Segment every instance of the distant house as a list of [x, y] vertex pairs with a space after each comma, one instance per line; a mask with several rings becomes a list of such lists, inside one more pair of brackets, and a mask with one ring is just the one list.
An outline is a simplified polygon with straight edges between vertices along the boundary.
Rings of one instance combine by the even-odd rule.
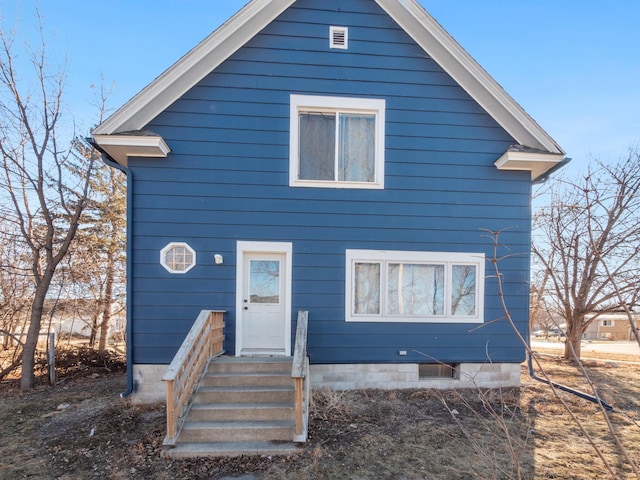
[[[95, 300], [78, 298], [74, 299], [63, 298], [55, 300], [51, 299], [45, 300], [40, 336], [40, 341], [46, 343], [48, 333], [55, 333], [58, 340], [62, 338], [66, 339], [70, 337], [81, 338], [91, 336], [91, 326], [102, 313], [102, 309]], [[109, 331], [111, 336], [123, 339], [126, 326], [125, 308], [124, 304], [116, 302], [112, 308], [112, 315], [110, 320]], [[25, 309], [21, 311], [20, 321], [16, 322], [16, 327], [11, 333], [18, 335], [26, 335], [26, 330], [21, 332], [20, 327], [27, 324], [29, 312]], [[28, 306], [29, 300], [25, 297], [20, 303]]]
[[[70, 336], [78, 338], [86, 337], [87, 339], [91, 334], [91, 327], [95, 321], [99, 321], [102, 310], [95, 300], [81, 299], [62, 299], [55, 301], [47, 301], [45, 304], [45, 312], [44, 316], [51, 319], [51, 331], [55, 332], [60, 338], [66, 338]], [[109, 327], [110, 336], [116, 336], [120, 338], [124, 338], [124, 332], [126, 324], [126, 319], [124, 315], [124, 305], [116, 302], [112, 308], [112, 314]]]
[[[624, 313], [615, 313], [601, 314], [588, 326], [583, 335], [583, 339], [594, 340], [630, 341], [635, 339], [632, 332], [628, 316]], [[636, 327], [640, 328], [640, 315], [634, 313], [632, 316], [635, 322]]]
[[[291, 357], [298, 310], [309, 311], [308, 350], [312, 387], [367, 388], [498, 386], [518, 385], [525, 350], [504, 317], [496, 279], [490, 268], [494, 245], [483, 230], [504, 231], [499, 239], [511, 256], [500, 263], [506, 301], [520, 334], [528, 335], [528, 312], [532, 185], [564, 163], [564, 151], [469, 55], [415, 0], [253, 0], [93, 131], [93, 141], [109, 163], [128, 173], [129, 282], [127, 339], [130, 358], [130, 386], [141, 400], [154, 400], [165, 396], [160, 380], [201, 310], [225, 310], [225, 354], [234, 357]], [[535, 75], [535, 69], [525, 68], [522, 76]], [[523, 63], [504, 59], [516, 68]]]

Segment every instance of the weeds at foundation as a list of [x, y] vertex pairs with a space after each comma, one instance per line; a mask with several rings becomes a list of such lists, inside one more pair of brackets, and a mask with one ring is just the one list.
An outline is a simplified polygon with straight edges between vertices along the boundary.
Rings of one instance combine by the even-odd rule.
[[325, 421], [329, 421], [333, 418], [344, 418], [352, 413], [353, 404], [352, 395], [347, 391], [335, 391], [324, 387], [323, 389], [313, 390], [310, 403], [310, 414], [312, 418]]

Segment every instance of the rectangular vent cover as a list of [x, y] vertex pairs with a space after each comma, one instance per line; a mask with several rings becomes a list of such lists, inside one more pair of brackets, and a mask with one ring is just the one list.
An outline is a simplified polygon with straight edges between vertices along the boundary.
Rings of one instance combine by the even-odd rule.
[[441, 364], [419, 364], [419, 379], [430, 378], [451, 378], [455, 379], [459, 378], [458, 373], [459, 373], [458, 364]]
[[330, 26], [330, 48], [339, 49], [348, 49], [348, 28], [344, 27]]

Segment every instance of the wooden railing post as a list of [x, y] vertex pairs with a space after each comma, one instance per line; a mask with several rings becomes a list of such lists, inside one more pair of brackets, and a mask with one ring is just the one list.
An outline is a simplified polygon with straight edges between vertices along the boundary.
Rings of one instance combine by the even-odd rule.
[[295, 421], [296, 425], [296, 429], [295, 431], [296, 435], [303, 435], [304, 423], [303, 415], [304, 413], [304, 378], [295, 378], [295, 413], [296, 417]]
[[168, 380], [167, 383], [167, 438], [175, 438], [177, 435], [177, 423], [175, 414], [176, 410], [175, 402], [174, 389], [174, 380]]
[[214, 311], [202, 310], [168, 368], [162, 380], [167, 382], [167, 435], [164, 441], [165, 445], [173, 445], [179, 433], [181, 422], [188, 408], [191, 395], [209, 359], [213, 356], [223, 355], [224, 331], [223, 311]]
[[292, 377], [294, 378], [295, 394], [295, 441], [306, 441], [307, 431], [306, 431], [308, 412], [308, 393], [309, 389], [307, 349], [308, 315], [308, 311], [299, 311], [298, 318], [292, 370]]

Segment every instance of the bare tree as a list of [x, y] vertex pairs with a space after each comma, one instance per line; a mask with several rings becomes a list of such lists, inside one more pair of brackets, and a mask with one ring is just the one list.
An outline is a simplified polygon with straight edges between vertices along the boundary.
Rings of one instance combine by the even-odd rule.
[[551, 183], [545, 193], [550, 203], [539, 209], [534, 219], [534, 232], [533, 251], [535, 259], [550, 278], [543, 294], [549, 299], [553, 310], [566, 320], [566, 338], [564, 355], [566, 359], [579, 358], [581, 339], [587, 327], [603, 313], [614, 312], [637, 305], [640, 287], [637, 275], [640, 259], [640, 152], [633, 148], [624, 159], [610, 165], [599, 162], [578, 180], [559, 178]]
[[[493, 254], [491, 260], [498, 286], [499, 296], [504, 313], [504, 318], [525, 349], [530, 363], [529, 362], [532, 374], [534, 363], [543, 376], [536, 378], [549, 386], [552, 394], [571, 418], [585, 439], [600, 459], [613, 479], [622, 478], [615, 473], [615, 465], [608, 461], [604, 453], [605, 451], [599, 439], [592, 435], [586, 425], [581, 421], [565, 399], [560, 395], [560, 391], [570, 392], [578, 395], [583, 398], [587, 398], [596, 403], [610, 435], [599, 437], [610, 439], [621, 459], [620, 465], [629, 466], [637, 479], [640, 479], [640, 470], [632, 453], [623, 443], [621, 436], [614, 425], [609, 415], [610, 406], [603, 401], [594, 382], [593, 382], [582, 362], [577, 362], [578, 371], [589, 387], [592, 395], [558, 384], [552, 381], [528, 343], [518, 329], [510, 312], [504, 293], [504, 278], [499, 266], [502, 261], [508, 259], [511, 255], [499, 257], [498, 252], [503, 246], [500, 242], [501, 232], [485, 230], [487, 236], [493, 240]], [[624, 170], [628, 160], [612, 168], [602, 167], [609, 172]], [[516, 444], [516, 449], [512, 449], [512, 456], [517, 464]], [[548, 278], [554, 281], [553, 273], [549, 273]], [[609, 280], [613, 278], [610, 274], [606, 276]], [[508, 436], [503, 430], [503, 436]], [[620, 290], [613, 295], [618, 295]], [[572, 344], [566, 343], [572, 348]], [[572, 359], [576, 357], [574, 352]], [[625, 176], [617, 178], [628, 178]]]
[[40, 331], [45, 300], [58, 266], [67, 253], [77, 230], [79, 221], [90, 189], [89, 178], [94, 167], [95, 157], [83, 158], [72, 146], [74, 141], [64, 142], [64, 137], [73, 138], [73, 134], [63, 120], [63, 97], [65, 74], [63, 69], [50, 69], [41, 18], [40, 25], [37, 46], [26, 46], [20, 53], [26, 53], [30, 61], [27, 69], [19, 72], [16, 33], [0, 29], [0, 150], [3, 159], [0, 169], [1, 194], [7, 201], [6, 220], [15, 223], [19, 236], [29, 253], [29, 267], [34, 289], [30, 306], [29, 323], [23, 349], [21, 386], [24, 390], [34, 386], [34, 357]]
[[[102, 164], [97, 166], [91, 180], [91, 191], [78, 233], [74, 242], [72, 254], [69, 259], [70, 271], [73, 281], [83, 298], [92, 298], [94, 307], [90, 322], [91, 334], [89, 344], [93, 347], [97, 339], [99, 351], [105, 351], [107, 344], [112, 314], [123, 308], [125, 273], [126, 228], [126, 177], [118, 170]], [[93, 152], [85, 146], [85, 155], [89, 155]]]
[[28, 268], [28, 255], [21, 242], [16, 242], [16, 232], [14, 226], [0, 217], [0, 379], [14, 370], [20, 365], [23, 342], [21, 335], [26, 323], [29, 301], [33, 291]]

